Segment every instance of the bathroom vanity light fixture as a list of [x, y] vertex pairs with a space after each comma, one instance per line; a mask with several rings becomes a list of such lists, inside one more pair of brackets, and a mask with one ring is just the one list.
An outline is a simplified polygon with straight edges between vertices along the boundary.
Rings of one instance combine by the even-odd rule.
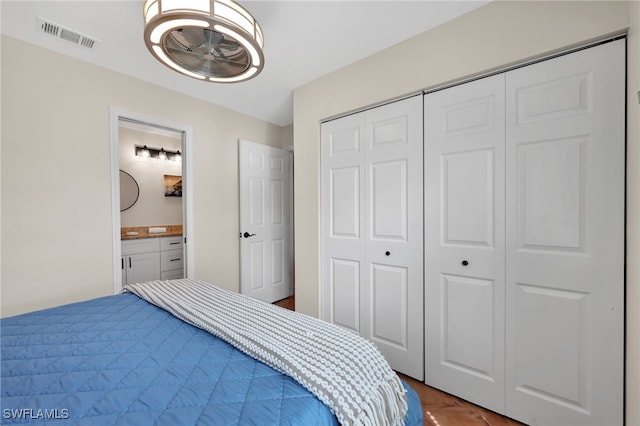
[[232, 0], [146, 0], [143, 7], [145, 44], [154, 57], [165, 65], [178, 72], [193, 78], [208, 82], [232, 83], [251, 79], [260, 73], [264, 66], [263, 35], [261, 27], [250, 13]]
[[182, 158], [180, 151], [165, 150], [164, 148], [153, 148], [146, 145], [142, 146], [138, 145], [135, 145], [135, 155], [140, 157], [147, 158], [152, 158], [160, 160], [165, 160], [181, 162]]

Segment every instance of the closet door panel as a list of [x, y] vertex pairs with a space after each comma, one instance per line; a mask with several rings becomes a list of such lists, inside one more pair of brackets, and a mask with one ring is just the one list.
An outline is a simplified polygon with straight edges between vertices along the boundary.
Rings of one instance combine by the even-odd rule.
[[359, 307], [360, 283], [360, 262], [346, 259], [341, 259], [334, 257], [330, 261], [329, 291], [332, 296], [331, 301], [333, 305], [332, 314], [332, 319], [334, 324], [340, 325], [357, 333], [360, 329], [360, 311]]
[[371, 331], [371, 336], [374, 341], [383, 342], [388, 345], [397, 347], [401, 351], [408, 351], [408, 343], [407, 305], [408, 301], [408, 273], [407, 268], [371, 264], [371, 278], [372, 284], [371, 288], [373, 304]]
[[442, 242], [447, 245], [485, 247], [492, 247], [494, 243], [494, 196], [493, 192], [494, 168], [494, 149], [483, 149], [481, 150], [458, 152], [442, 155], [440, 167], [442, 181], [441, 185], [442, 195]]
[[361, 281], [366, 278], [367, 272], [364, 268], [364, 214], [363, 210], [365, 161], [364, 142], [364, 116], [360, 113], [322, 124], [321, 157], [321, 198], [322, 254], [321, 271], [323, 279], [321, 290], [321, 319], [341, 325], [358, 333], [362, 332], [362, 306], [364, 300], [361, 289]]
[[504, 145], [504, 75], [499, 75], [425, 95], [425, 106], [425, 314], [426, 332], [425, 383], [456, 395], [498, 412], [504, 412]]
[[584, 176], [586, 172], [586, 163], [588, 140], [587, 136], [539, 141], [520, 145], [515, 148], [517, 178], [516, 201], [517, 216], [516, 225], [516, 244], [519, 249], [584, 252], [586, 207]]
[[515, 358], [528, 367], [518, 369], [518, 379], [522, 384], [518, 390], [532, 396], [544, 396], [549, 399], [562, 400], [565, 405], [586, 406], [588, 402], [588, 384], [583, 373], [588, 368], [587, 363], [589, 349], [586, 344], [588, 339], [586, 335], [589, 325], [587, 321], [591, 314], [590, 301], [588, 296], [580, 292], [552, 290], [548, 286], [544, 287], [521, 284], [515, 287], [516, 311], [519, 332], [524, 338], [519, 341], [515, 349]]
[[407, 241], [408, 227], [407, 218], [407, 191], [409, 183], [407, 173], [407, 159], [396, 161], [387, 161], [370, 165], [371, 188], [371, 240], [384, 240]]
[[526, 423], [582, 425], [623, 424], [624, 208], [624, 123], [625, 111], [624, 40], [619, 40], [509, 72], [507, 76], [507, 288], [507, 414]]
[[376, 344], [394, 369], [422, 381], [424, 374], [423, 283], [423, 200], [422, 181], [423, 177], [422, 124], [422, 96], [417, 96], [365, 111], [367, 175], [365, 196], [367, 241], [365, 246], [367, 279], [362, 281], [367, 310], [364, 314], [365, 335]]
[[[494, 284], [493, 280], [488, 280], [443, 274], [441, 284], [443, 316], [442, 321], [442, 362], [450, 368], [460, 370], [472, 375], [481, 376], [487, 380], [491, 380], [494, 375], [493, 348], [485, 343], [493, 340], [494, 292]], [[468, 349], [474, 347], [473, 351]]]
[[356, 239], [360, 238], [360, 205], [358, 201], [360, 200], [360, 167], [349, 167], [335, 168], [329, 171], [330, 202], [329, 206], [330, 222], [330, 233], [331, 237], [336, 238]]

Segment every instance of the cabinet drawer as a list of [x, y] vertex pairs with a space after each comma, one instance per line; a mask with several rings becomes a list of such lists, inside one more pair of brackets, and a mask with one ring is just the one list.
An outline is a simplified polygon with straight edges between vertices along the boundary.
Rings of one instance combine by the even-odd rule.
[[167, 250], [182, 249], [183, 245], [183, 237], [181, 236], [178, 236], [174, 237], [167, 237], [161, 238], [160, 249], [163, 251]]
[[181, 249], [177, 250], [161, 251], [161, 271], [167, 271], [179, 269], [183, 269], [183, 251]]
[[170, 280], [184, 278], [184, 270], [182, 269], [175, 269], [177, 270], [166, 271], [161, 273], [161, 279], [164, 280]]
[[128, 255], [144, 253], [156, 252], [160, 250], [160, 241], [156, 238], [145, 238], [147, 239], [127, 240], [121, 242], [122, 251], [122, 255]]

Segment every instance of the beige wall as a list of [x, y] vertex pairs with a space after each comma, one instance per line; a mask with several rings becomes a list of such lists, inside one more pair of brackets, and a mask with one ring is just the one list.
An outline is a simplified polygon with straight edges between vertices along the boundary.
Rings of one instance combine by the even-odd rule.
[[631, 1], [629, 13], [630, 25], [627, 49], [628, 54], [627, 85], [628, 89], [627, 116], [627, 226], [626, 295], [627, 301], [626, 314], [626, 347], [627, 371], [626, 420], [628, 426], [640, 426], [640, 267], [640, 101], [638, 93], [640, 89], [640, 1]]
[[625, 30], [631, 25], [629, 49], [630, 72], [636, 72], [629, 80], [630, 109], [628, 127], [628, 143], [629, 193], [628, 197], [627, 346], [627, 425], [640, 425], [638, 408], [640, 379], [638, 374], [640, 325], [637, 314], [640, 309], [638, 259], [640, 248], [640, 191], [638, 179], [640, 142], [638, 138], [638, 107], [635, 92], [639, 90], [637, 65], [640, 58], [637, 33], [640, 28], [637, 3], [608, 1], [566, 2], [496, 1], [393, 47], [296, 89], [294, 93], [294, 141], [296, 160], [295, 177], [296, 269], [296, 309], [316, 317], [319, 311], [319, 124], [321, 120], [407, 94], [501, 68]]
[[281, 139], [281, 143], [280, 147], [283, 148], [293, 147], [294, 143], [293, 134], [293, 124], [290, 125], [282, 127]]
[[283, 128], [219, 107], [4, 36], [2, 40], [2, 152], [1, 175], [2, 228], [1, 315], [7, 316], [36, 309], [107, 295], [113, 293], [109, 120], [110, 106], [116, 108], [189, 126], [193, 129], [193, 163], [195, 276], [234, 290], [239, 290], [238, 197], [237, 140], [241, 138], [280, 147], [282, 137], [288, 137]]

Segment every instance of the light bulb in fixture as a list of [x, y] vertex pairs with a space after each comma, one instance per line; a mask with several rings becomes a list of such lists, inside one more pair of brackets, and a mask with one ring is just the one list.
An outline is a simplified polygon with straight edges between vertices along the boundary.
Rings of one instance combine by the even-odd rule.
[[167, 154], [162, 147], [160, 151], [158, 154], [158, 159], [161, 160], [167, 160]]
[[149, 158], [150, 156], [150, 152], [147, 146], [148, 145], [144, 145], [140, 152], [140, 156], [144, 157], [145, 158]]
[[180, 151], [179, 150], [174, 154], [173, 159], [174, 161], [181, 162], [182, 158]]

